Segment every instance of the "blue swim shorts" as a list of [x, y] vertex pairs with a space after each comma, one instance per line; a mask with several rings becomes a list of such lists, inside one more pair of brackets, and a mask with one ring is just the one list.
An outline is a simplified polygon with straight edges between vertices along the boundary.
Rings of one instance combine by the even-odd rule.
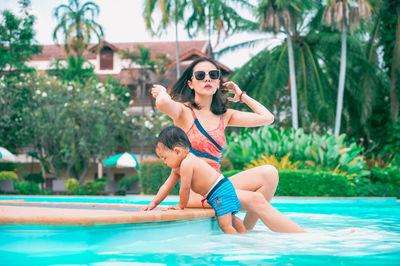
[[241, 205], [239, 201], [234, 188], [232, 184], [228, 179], [224, 177], [214, 186], [207, 196], [207, 202], [215, 209], [216, 216], [220, 216], [224, 215], [228, 213], [232, 213], [232, 215], [236, 214], [241, 207]]

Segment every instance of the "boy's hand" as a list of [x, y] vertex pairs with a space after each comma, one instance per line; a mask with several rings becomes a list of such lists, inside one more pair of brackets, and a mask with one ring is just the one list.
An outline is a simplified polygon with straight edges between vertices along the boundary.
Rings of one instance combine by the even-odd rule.
[[151, 202], [151, 203], [147, 205], [147, 206], [142, 208], [142, 211], [149, 211], [153, 209], [157, 206], [155, 203]]
[[170, 206], [169, 205], [168, 210], [182, 210], [184, 209], [178, 206], [180, 205], [172, 205], [174, 206]]

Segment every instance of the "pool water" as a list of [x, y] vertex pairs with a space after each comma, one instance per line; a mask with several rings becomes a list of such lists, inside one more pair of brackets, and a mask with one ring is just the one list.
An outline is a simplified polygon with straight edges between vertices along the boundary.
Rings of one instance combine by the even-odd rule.
[[[285, 234], [272, 232], [259, 222], [253, 231], [243, 235], [225, 235], [221, 233], [214, 219], [202, 219], [198, 220], [136, 225], [121, 225], [81, 227], [77, 226], [26, 226], [6, 225], [0, 226], [0, 265], [130, 265], [153, 264], [157, 265], [172, 264], [266, 265], [400, 265], [400, 201], [393, 199], [377, 199], [373, 198], [351, 199], [279, 198], [274, 198], [273, 205], [308, 231], [308, 234]], [[152, 199], [144, 197], [139, 199], [144, 205]], [[177, 197], [168, 197], [169, 204], [176, 203]], [[124, 200], [133, 203], [130, 198], [120, 197]], [[96, 198], [97, 202], [104, 202], [102, 198]], [[244, 213], [239, 213], [240, 218], [244, 218]]]

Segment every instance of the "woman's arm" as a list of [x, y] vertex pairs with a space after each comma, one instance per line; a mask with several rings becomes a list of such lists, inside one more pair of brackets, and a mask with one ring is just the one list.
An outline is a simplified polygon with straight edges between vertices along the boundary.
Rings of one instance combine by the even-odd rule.
[[179, 180], [180, 177], [177, 172], [173, 169], [172, 170], [170, 175], [168, 178], [160, 188], [157, 193], [157, 194], [154, 198], [150, 204], [143, 208], [141, 209], [144, 211], [148, 211], [153, 209], [157, 206], [165, 199], [176, 184]]
[[234, 102], [240, 101], [248, 105], [254, 112], [247, 112], [230, 109], [228, 109], [228, 121], [227, 126], [246, 127], [253, 127], [265, 125], [272, 123], [274, 121], [274, 117], [270, 111], [264, 106], [260, 103], [246, 94], [233, 82], [229, 81], [229, 82], [224, 83], [224, 86], [232, 88], [227, 92], [234, 94], [234, 96], [227, 99]]
[[158, 110], [166, 114], [174, 120], [174, 121], [179, 120], [183, 113], [183, 104], [175, 101], [171, 99], [170, 95], [167, 92], [166, 88], [161, 85], [153, 85], [153, 87], [151, 90], [152, 95], [156, 100], [155, 104]]

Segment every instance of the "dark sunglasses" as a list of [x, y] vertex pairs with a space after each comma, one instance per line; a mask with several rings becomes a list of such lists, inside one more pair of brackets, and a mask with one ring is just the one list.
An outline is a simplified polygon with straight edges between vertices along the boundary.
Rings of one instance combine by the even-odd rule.
[[[208, 72], [210, 79], [215, 80], [219, 79], [220, 75], [220, 71], [218, 70], [212, 70]], [[205, 71], [196, 71], [195, 70], [194, 75], [196, 79], [196, 80], [200, 81], [205, 79], [206, 73]]]

